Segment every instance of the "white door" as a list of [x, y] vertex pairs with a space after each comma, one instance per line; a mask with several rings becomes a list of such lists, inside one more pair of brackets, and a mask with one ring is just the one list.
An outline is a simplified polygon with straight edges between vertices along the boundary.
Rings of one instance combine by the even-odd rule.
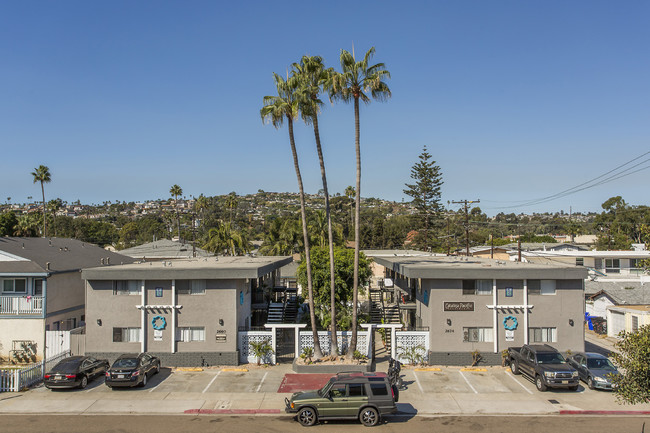
[[620, 332], [625, 330], [625, 314], [613, 311], [611, 311], [610, 316], [611, 320], [607, 324], [608, 332], [608, 336], [616, 337]]

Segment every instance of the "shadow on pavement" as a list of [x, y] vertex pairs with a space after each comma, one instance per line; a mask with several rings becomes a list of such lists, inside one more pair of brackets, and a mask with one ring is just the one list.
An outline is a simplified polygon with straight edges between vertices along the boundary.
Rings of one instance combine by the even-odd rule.
[[601, 354], [608, 357], [611, 352], [610, 350], [606, 348], [593, 343], [588, 341], [585, 341], [585, 352], [592, 352]]

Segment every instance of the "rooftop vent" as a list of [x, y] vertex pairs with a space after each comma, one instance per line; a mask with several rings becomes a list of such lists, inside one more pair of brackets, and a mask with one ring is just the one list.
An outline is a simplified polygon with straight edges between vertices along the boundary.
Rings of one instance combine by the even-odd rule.
[[46, 270], [48, 270], [49, 272], [50, 268], [50, 262], [46, 262]]

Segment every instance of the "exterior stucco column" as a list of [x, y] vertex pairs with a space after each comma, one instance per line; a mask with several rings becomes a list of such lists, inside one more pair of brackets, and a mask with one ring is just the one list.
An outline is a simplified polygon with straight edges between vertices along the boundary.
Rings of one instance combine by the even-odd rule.
[[493, 279], [493, 306], [494, 304], [493, 313], [493, 329], [494, 349], [494, 353], [498, 353], [498, 328], [497, 324], [498, 320], [497, 301], [497, 288], [496, 279]]
[[176, 353], [176, 341], [175, 339], [176, 325], [176, 281], [174, 278], [171, 283], [171, 353]]
[[142, 305], [141, 316], [141, 352], [146, 352], [146, 338], [147, 334], [146, 323], [146, 297], [145, 282], [143, 279], [141, 282], [141, 301]]
[[529, 330], [528, 319], [529, 314], [528, 297], [528, 290], [527, 279], [524, 279], [523, 284], [523, 293], [524, 315], [524, 344], [529, 344]]

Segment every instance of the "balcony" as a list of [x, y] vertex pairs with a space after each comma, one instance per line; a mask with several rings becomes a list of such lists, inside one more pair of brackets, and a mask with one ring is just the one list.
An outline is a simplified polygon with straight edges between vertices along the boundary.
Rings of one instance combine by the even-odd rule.
[[43, 312], [43, 296], [0, 296], [0, 316], [40, 316]]

